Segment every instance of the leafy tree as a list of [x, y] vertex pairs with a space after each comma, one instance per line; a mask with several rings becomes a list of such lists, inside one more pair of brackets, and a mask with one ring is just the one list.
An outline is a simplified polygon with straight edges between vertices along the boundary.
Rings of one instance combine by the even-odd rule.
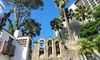
[[13, 20], [15, 20], [15, 24], [14, 28], [19, 30], [20, 28], [19, 29], [20, 25], [21, 24], [22, 24], [26, 18], [30, 17], [30, 14], [31, 10], [37, 9], [43, 6], [43, 1], [41, 0], [4, 0], [2, 1], [9, 5], [12, 5], [15, 19]]
[[92, 21], [86, 24], [81, 27], [81, 32], [80, 30], [79, 37], [82, 38], [86, 38], [90, 40], [91, 40], [95, 37], [94, 36], [98, 34], [98, 28], [100, 25], [100, 21], [98, 20], [94, 20], [96, 21]]
[[[81, 30], [79, 34], [79, 37], [82, 38], [86, 38], [82, 40], [80, 39], [79, 44], [79, 45], [83, 47], [80, 49], [80, 52], [86, 55], [88, 59], [89, 60], [88, 54], [91, 54], [93, 51], [95, 54], [94, 50], [98, 50], [100, 53], [100, 48], [99, 50], [100, 46], [99, 44], [100, 44], [99, 40], [100, 41], [99, 29], [100, 27], [100, 22], [99, 18], [97, 19], [96, 19], [87, 23], [83, 25], [82, 24]], [[96, 8], [95, 10], [97, 10]], [[97, 55], [98, 55], [98, 54], [97, 53]]]
[[77, 10], [76, 8], [74, 13], [75, 13], [76, 20], [78, 20], [82, 22], [83, 22], [84, 25], [84, 20], [85, 20], [91, 17], [92, 11], [91, 12], [90, 8], [87, 8], [84, 6], [79, 5], [77, 8]]
[[62, 39], [62, 36], [60, 30], [64, 28], [62, 22], [59, 18], [54, 18], [50, 23], [51, 26], [53, 30], [60, 32], [59, 33], [60, 38]]
[[0, 30], [2, 30], [3, 26], [7, 25], [6, 24], [6, 21], [10, 15], [11, 12], [7, 12], [9, 13], [4, 13], [2, 18], [0, 18]]
[[14, 28], [11, 20], [9, 18], [8, 20], [8, 30], [11, 35], [13, 35], [14, 31]]
[[[91, 21], [83, 25], [82, 24], [81, 30], [79, 34], [79, 37], [82, 38], [83, 37], [84, 38], [88, 38], [89, 40], [93, 40], [94, 36], [98, 34], [98, 29], [100, 26], [100, 20], [98, 19], [93, 20], [95, 21]], [[94, 10], [94, 11], [98, 10], [99, 7]], [[99, 14], [98, 12], [97, 14]], [[93, 13], [94, 13], [94, 12], [93, 11]], [[95, 13], [96, 13], [96, 12], [95, 11]]]
[[59, 9], [60, 7], [60, 12], [62, 16], [62, 19], [66, 20], [67, 24], [67, 28], [69, 36], [70, 39], [75, 40], [73, 35], [73, 31], [70, 24], [69, 19], [70, 21], [68, 8], [65, 9], [65, 6], [68, 1], [69, 0], [54, 0], [55, 4]]
[[93, 12], [93, 15], [96, 20], [100, 20], [100, 5], [98, 5]]

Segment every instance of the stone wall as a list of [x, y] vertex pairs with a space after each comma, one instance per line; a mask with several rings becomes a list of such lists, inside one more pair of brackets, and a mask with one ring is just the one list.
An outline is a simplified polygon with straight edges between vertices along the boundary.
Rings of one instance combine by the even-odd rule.
[[[74, 45], [66, 45], [66, 43], [64, 44], [61, 43], [63, 42], [57, 39], [53, 39], [55, 40], [50, 39], [50, 38], [46, 40], [42, 38], [40, 38], [40, 39], [38, 42], [34, 43], [34, 46], [32, 56], [32, 60], [69, 60], [67, 59], [75, 60], [79, 60], [78, 54], [77, 50], [72, 50], [68, 47], [72, 47], [73, 46], [74, 48]], [[43, 54], [39, 56], [40, 42], [40, 40], [45, 40], [44, 41], [44, 54]], [[49, 46], [48, 45], [48, 41], [51, 40], [52, 42], [52, 54], [48, 56], [48, 53], [51, 51], [48, 51]], [[60, 48], [60, 54], [56, 55], [58, 54], [55, 52], [57, 52], [55, 43], [58, 41], [59, 42], [59, 46], [58, 51]], [[71, 42], [72, 41], [68, 42], [67, 44]], [[75, 47], [76, 47], [76, 46], [75, 45]]]

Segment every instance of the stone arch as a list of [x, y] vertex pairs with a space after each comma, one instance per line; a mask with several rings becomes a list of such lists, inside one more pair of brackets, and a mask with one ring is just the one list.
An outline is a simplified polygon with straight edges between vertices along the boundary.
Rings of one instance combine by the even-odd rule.
[[56, 55], [57, 57], [60, 53], [59, 41], [56, 41], [55, 43], [56, 51]]
[[50, 40], [48, 40], [47, 44], [48, 42], [48, 55], [49, 57], [52, 53], [52, 41]]
[[43, 54], [44, 54], [44, 40], [40, 40], [39, 43], [40, 44], [39, 51], [39, 56]]

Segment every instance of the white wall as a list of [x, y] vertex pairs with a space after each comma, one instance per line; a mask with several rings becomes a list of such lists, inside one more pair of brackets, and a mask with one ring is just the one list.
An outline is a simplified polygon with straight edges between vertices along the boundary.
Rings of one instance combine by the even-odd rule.
[[15, 50], [14, 57], [11, 58], [11, 60], [23, 60], [22, 57], [22, 55], [23, 47], [19, 45], [16, 41], [15, 39], [12, 44], [16, 46]]
[[0, 39], [8, 41], [10, 36], [12, 38], [15, 39], [15, 38], [4, 29], [3, 29], [0, 36]]
[[29, 41], [29, 37], [20, 37], [16, 39], [27, 39], [27, 43], [26, 47], [24, 47], [20, 45], [15, 41], [17, 40], [13, 41], [13, 45], [15, 45], [16, 46], [15, 53], [14, 57], [12, 57], [12, 60], [27, 60], [28, 59], [27, 55], [28, 57], [28, 53], [29, 49], [28, 51]]
[[9, 35], [6, 31], [2, 30], [1, 34], [0, 39], [8, 41], [9, 37]]
[[[16, 38], [9, 34], [7, 31], [3, 30], [3, 31], [0, 37], [0, 40], [4, 40], [8, 41], [10, 36], [11, 37], [14, 39], [12, 43], [15, 47], [16, 45], [14, 56], [12, 57], [10, 57], [10, 60], [28, 60], [28, 56], [29, 48], [28, 50], [29, 44], [29, 40], [30, 42], [29, 37], [20, 37]], [[24, 47], [20, 45], [18, 44], [20, 43], [17, 43], [16, 39], [27, 39], [27, 43], [26, 47]], [[8, 55], [4, 55], [0, 54], [0, 60], [9, 60], [9, 57]]]
[[76, 10], [75, 9], [77, 8], [75, 4], [73, 3], [74, 4], [70, 5], [68, 9]]

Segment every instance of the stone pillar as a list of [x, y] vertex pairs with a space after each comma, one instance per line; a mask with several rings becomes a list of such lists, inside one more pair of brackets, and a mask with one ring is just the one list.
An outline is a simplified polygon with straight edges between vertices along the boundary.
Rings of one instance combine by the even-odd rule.
[[55, 59], [56, 56], [56, 52], [55, 41], [52, 41], [52, 54]]
[[45, 58], [44, 56], [45, 59], [43, 60], [48, 60], [48, 45], [46, 40], [44, 43], [44, 54]]
[[39, 60], [39, 43], [37, 42], [35, 43], [34, 44], [34, 48], [32, 54], [32, 60]]

